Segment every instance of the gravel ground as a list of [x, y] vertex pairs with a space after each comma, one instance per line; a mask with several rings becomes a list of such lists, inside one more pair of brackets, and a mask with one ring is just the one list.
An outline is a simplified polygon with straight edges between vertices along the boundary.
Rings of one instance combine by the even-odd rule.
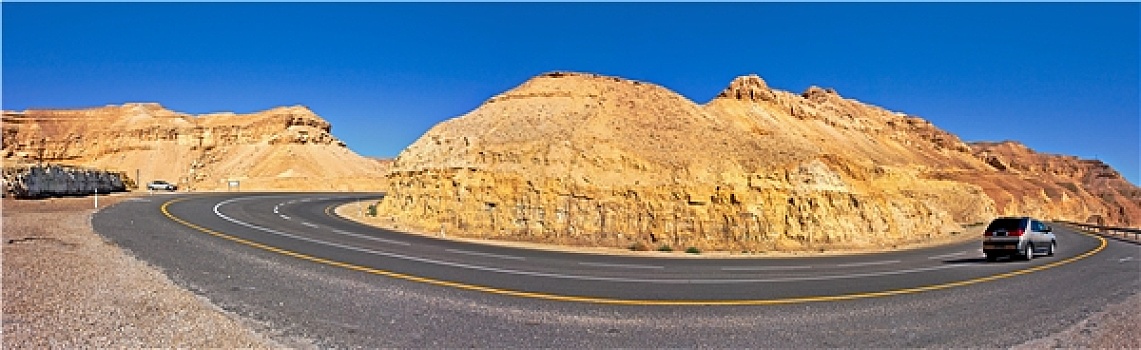
[[[259, 326], [217, 308], [205, 299], [177, 287], [160, 271], [127, 255], [92, 231], [89, 218], [94, 211], [91, 198], [62, 198], [28, 201], [7, 199], [3, 199], [2, 228], [2, 309], [3, 348], [106, 348], [171, 347], [256, 348], [281, 347], [278, 343], [255, 331]], [[124, 200], [126, 196], [100, 197], [101, 206]]]
[[[21, 348], [40, 347], [68, 348], [79, 347], [212, 347], [216, 348], [253, 347], [312, 347], [311, 343], [292, 337], [272, 339], [266, 334], [281, 334], [270, 326], [226, 312], [203, 298], [178, 287], [160, 271], [127, 255], [92, 231], [89, 218], [93, 212], [91, 198], [66, 198], [34, 201], [3, 200], [0, 263], [3, 267], [2, 296], [3, 347]], [[1060, 333], [1023, 344], [1017, 348], [1141, 348], [1141, 337], [1135, 337], [1134, 325], [1141, 324], [1141, 294], [1136, 294], [1120, 304], [1112, 305]], [[125, 196], [100, 199], [101, 206], [129, 199]], [[525, 312], [533, 319], [535, 310]]]
[[1021, 349], [1060, 348], [1093, 348], [1104, 349], [1108, 348], [1141, 349], [1141, 336], [1137, 336], [1137, 326], [1141, 324], [1141, 294], [1135, 294], [1118, 305], [1110, 305], [1103, 310], [1059, 333], [1040, 339], [1025, 343], [1014, 348]]

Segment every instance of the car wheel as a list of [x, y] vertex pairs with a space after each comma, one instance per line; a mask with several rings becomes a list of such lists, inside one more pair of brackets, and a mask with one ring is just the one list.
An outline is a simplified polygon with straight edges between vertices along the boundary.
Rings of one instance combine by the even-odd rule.
[[1026, 246], [1024, 259], [1028, 261], [1032, 260], [1034, 256], [1033, 257], [1034, 253], [1033, 246], [1030, 243]]
[[991, 262], [997, 261], [998, 257], [996, 254], [986, 254], [985, 257], [986, 261]]
[[1051, 242], [1049, 248], [1048, 253], [1047, 251], [1047, 256], [1054, 256], [1056, 248], [1056, 244], [1055, 242]]

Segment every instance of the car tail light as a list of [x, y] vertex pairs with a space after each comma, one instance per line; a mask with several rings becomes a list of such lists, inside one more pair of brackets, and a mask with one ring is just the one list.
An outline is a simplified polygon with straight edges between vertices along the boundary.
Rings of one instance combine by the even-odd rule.
[[[1025, 231], [1021, 230], [1017, 230], [1013, 231], [1003, 231], [1002, 234], [998, 235], [997, 236], [1007, 236], [1018, 237], [1023, 235]], [[996, 236], [995, 231], [994, 232], [990, 231], [986, 231], [985, 233], [984, 231], [984, 236]]]

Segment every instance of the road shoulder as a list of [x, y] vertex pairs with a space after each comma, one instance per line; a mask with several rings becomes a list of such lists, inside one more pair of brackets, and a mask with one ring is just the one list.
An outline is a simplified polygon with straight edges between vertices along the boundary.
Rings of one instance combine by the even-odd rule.
[[[3, 347], [22, 348], [113, 348], [162, 347], [260, 348], [281, 347], [275, 341], [253, 330], [256, 326], [249, 321], [215, 306], [204, 298], [177, 286], [159, 270], [136, 259], [95, 233], [91, 226], [91, 217], [95, 211], [92, 198], [57, 198], [37, 200], [15, 200], [4, 198], [2, 211], [3, 319]], [[136, 198], [127, 194], [99, 198], [100, 207]]]
[[1136, 325], [1141, 324], [1141, 293], [1137, 293], [1117, 304], [1109, 305], [1098, 312], [1059, 333], [1025, 343], [1014, 347], [1014, 349], [1067, 348], [1126, 349], [1141, 349], [1141, 337], [1136, 336]]

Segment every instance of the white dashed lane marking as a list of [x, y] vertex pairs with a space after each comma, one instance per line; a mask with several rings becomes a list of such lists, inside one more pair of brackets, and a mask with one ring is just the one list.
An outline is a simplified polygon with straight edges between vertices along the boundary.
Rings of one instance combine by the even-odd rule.
[[806, 266], [744, 266], [726, 267], [722, 267], [721, 270], [728, 271], [774, 271], [791, 270], [810, 269], [813, 267], [805, 265]]
[[526, 260], [522, 257], [503, 255], [495, 254], [454, 249], [446, 249], [446, 251], [453, 253], [469, 255], [488, 257], [503, 259], [514, 260]]
[[352, 233], [347, 231], [336, 229], [329, 229], [333, 232], [341, 235], [354, 237], [368, 240], [398, 245], [407, 246], [411, 246], [411, 244], [409, 243], [381, 238]]
[[624, 264], [615, 264], [601, 263], [583, 262], [579, 262], [580, 265], [588, 266], [607, 267], [621, 268], [644, 269], [663, 269], [663, 266], [646, 265]]
[[839, 264], [835, 266], [842, 267], [854, 267], [867, 266], [880, 265], [893, 264], [901, 262], [900, 260], [890, 260], [886, 261], [863, 262], [859, 263]]
[[964, 252], [960, 252], [947, 254], [940, 255], [928, 257], [928, 259], [935, 260], [936, 260], [953, 257], [963, 255], [969, 253], [965, 251]]

